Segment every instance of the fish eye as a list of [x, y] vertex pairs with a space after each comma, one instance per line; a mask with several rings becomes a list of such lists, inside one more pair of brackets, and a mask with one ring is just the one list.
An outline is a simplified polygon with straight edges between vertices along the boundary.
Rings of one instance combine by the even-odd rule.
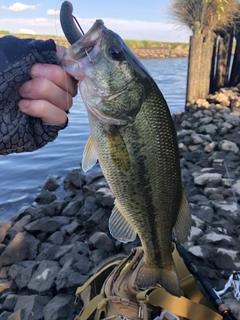
[[109, 46], [108, 53], [113, 60], [120, 61], [122, 57], [123, 54], [121, 49], [119, 47], [115, 46], [111, 46], [110, 48]]

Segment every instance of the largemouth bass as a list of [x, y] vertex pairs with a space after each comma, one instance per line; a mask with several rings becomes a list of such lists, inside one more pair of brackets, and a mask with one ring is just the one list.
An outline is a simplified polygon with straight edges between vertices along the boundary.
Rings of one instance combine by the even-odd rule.
[[82, 166], [85, 171], [94, 165], [98, 159], [104, 175], [116, 199], [114, 208], [109, 221], [109, 229], [112, 236], [122, 242], [133, 241], [138, 233], [144, 250], [144, 262], [138, 275], [136, 284], [140, 289], [159, 284], [172, 295], [181, 296], [181, 292], [178, 278], [172, 256], [172, 234], [173, 228], [177, 240], [181, 243], [185, 242], [189, 233], [191, 222], [189, 207], [182, 186], [178, 147], [174, 125], [165, 99], [146, 69], [117, 34], [106, 28], [101, 20], [97, 20], [89, 31], [75, 43], [69, 47], [61, 58], [61, 64], [65, 70], [79, 81], [79, 89], [88, 112], [91, 135], [84, 150]]

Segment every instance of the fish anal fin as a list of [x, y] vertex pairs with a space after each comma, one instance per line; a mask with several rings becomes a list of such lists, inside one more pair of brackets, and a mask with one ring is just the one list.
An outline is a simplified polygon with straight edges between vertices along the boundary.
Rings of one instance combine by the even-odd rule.
[[188, 236], [190, 235], [191, 223], [191, 214], [189, 206], [188, 201], [185, 194], [183, 190], [182, 191], [182, 197], [178, 215], [177, 220], [174, 227], [174, 231], [176, 238], [176, 239], [179, 243], [183, 243], [187, 241]]
[[108, 143], [108, 148], [110, 155], [112, 161], [116, 169], [120, 170], [124, 172], [128, 171], [130, 167], [130, 160], [127, 148], [125, 142], [122, 137], [117, 127], [113, 127], [111, 131], [111, 132], [106, 133], [106, 135]]
[[112, 213], [109, 219], [109, 228], [110, 232], [113, 237], [121, 242], [125, 243], [134, 241], [136, 237], [136, 233], [132, 227], [121, 213], [117, 207], [116, 203], [113, 209]]
[[141, 266], [138, 273], [135, 284], [137, 285], [139, 289], [145, 289], [152, 286], [161, 285], [166, 291], [172, 295], [179, 297], [181, 296], [181, 290], [179, 281], [175, 267], [174, 262], [172, 262], [172, 265], [165, 268], [160, 268], [156, 266], [153, 265], [149, 266], [143, 262], [142, 268]]
[[90, 134], [90, 136], [85, 146], [83, 153], [82, 164], [82, 168], [84, 172], [88, 171], [90, 169], [96, 164], [97, 160], [98, 159], [96, 150], [92, 136]]

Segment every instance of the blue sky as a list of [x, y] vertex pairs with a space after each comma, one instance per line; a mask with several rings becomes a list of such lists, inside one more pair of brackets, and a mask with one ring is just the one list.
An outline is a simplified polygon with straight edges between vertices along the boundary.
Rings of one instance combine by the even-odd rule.
[[[127, 39], [151, 40], [179, 42], [188, 42], [191, 31], [187, 28], [177, 23], [168, 13], [170, 2], [166, 0], [123, 0], [119, 1], [107, 0], [88, 0], [86, 1], [72, 0], [74, 10], [74, 14], [78, 19], [85, 33], [97, 18], [103, 19], [106, 26], [119, 34], [122, 38]], [[54, 0], [47, 1], [29, 0], [23, 0], [23, 2], [17, 2], [6, 0], [1, 0], [0, 5], [0, 30], [6, 30], [17, 33], [21, 29], [26, 32], [31, 31], [38, 34], [59, 35], [63, 35], [59, 23], [59, 12], [62, 1]]]

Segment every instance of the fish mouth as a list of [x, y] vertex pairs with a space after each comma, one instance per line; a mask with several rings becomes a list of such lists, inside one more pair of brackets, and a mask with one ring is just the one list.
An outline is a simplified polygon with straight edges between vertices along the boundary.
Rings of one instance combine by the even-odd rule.
[[[85, 105], [94, 118], [105, 124], [114, 125], [126, 125], [133, 122], [132, 118], [125, 115], [115, 118], [112, 115], [105, 112], [102, 107], [102, 100], [104, 99], [108, 101], [112, 100], [125, 93], [128, 89], [130, 83], [135, 80], [134, 78], [127, 83], [120, 91], [112, 93], [102, 91], [96, 84], [93, 79], [86, 79], [80, 65], [80, 60], [84, 58], [88, 57], [90, 64], [94, 61], [91, 60], [91, 52], [103, 36], [108, 29], [105, 26], [103, 21], [99, 19], [95, 21], [95, 22], [85, 35], [77, 26], [73, 14], [73, 5], [68, 1], [63, 1], [60, 12], [60, 22], [65, 36], [71, 45], [70, 49], [63, 53], [59, 60], [65, 71], [74, 77], [79, 81], [79, 88]], [[85, 81], [81, 80], [85, 77]]]

